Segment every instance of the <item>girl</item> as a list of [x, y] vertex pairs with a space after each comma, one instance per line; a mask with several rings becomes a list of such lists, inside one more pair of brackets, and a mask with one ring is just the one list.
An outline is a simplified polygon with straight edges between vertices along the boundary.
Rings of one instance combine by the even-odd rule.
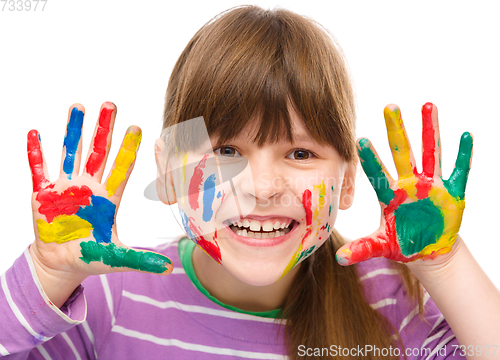
[[369, 237], [348, 243], [333, 229], [338, 209], [348, 209], [352, 202], [356, 162], [355, 119], [352, 89], [340, 48], [320, 25], [286, 10], [267, 11], [248, 5], [221, 14], [201, 28], [184, 50], [174, 68], [167, 88], [163, 133], [154, 146], [158, 167], [157, 196], [168, 205], [178, 204], [182, 224], [189, 239], [181, 239], [153, 250], [128, 248], [117, 239], [116, 213], [142, 137], [139, 127], [129, 127], [110, 174], [101, 185], [117, 108], [109, 101], [102, 106], [89, 153], [79, 176], [84, 108], [79, 104], [70, 107], [59, 179], [49, 182], [39, 135], [34, 129], [28, 135], [28, 155], [33, 178], [33, 215], [36, 240], [1, 278], [0, 354], [15, 359], [37, 358], [52, 359], [129, 359], [142, 358], [206, 359], [359, 358], [472, 358], [479, 355], [498, 359], [500, 295], [472, 257], [458, 233], [464, 206], [464, 194], [472, 149], [472, 136], [463, 134], [455, 170], [448, 180], [442, 180], [437, 109], [430, 103], [423, 105], [423, 172], [418, 173], [398, 108], [392, 104], [384, 110], [389, 140], [400, 179], [392, 179], [367, 138], [359, 140], [356, 148], [364, 170], [375, 189], [383, 211], [380, 228]]

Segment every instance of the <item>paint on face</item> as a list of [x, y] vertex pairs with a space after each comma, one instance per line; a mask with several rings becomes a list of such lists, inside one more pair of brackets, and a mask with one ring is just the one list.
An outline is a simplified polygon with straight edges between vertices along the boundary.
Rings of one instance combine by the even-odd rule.
[[192, 209], [194, 210], [199, 209], [198, 198], [203, 180], [203, 168], [205, 168], [206, 159], [207, 159], [209, 155], [207, 153], [195, 168], [193, 175], [191, 178], [188, 190], [188, 197], [189, 203]]
[[108, 142], [107, 140], [110, 130], [111, 117], [114, 109], [104, 108], [101, 111], [98, 122], [98, 126], [95, 137], [94, 136], [93, 150], [88, 159], [86, 166], [86, 172], [92, 176], [96, 174], [99, 170], [103, 164], [106, 153], [106, 149], [108, 148]]
[[319, 232], [322, 219], [323, 212], [323, 208], [325, 204], [325, 200], [326, 192], [324, 181], [322, 179], [322, 183], [319, 185], [313, 185], [313, 189], [318, 190], [318, 197], [319, 197], [318, 201], [318, 205], [317, 205], [315, 210], [314, 211], [314, 218], [317, 222], [318, 223], [318, 227], [316, 232], [316, 236], [317, 236]]
[[87, 264], [94, 261], [101, 262], [112, 267], [129, 268], [146, 272], [160, 274], [167, 271], [167, 264], [171, 264], [171, 261], [166, 257], [160, 254], [151, 252], [139, 251], [130, 248], [122, 247], [118, 247], [113, 243], [105, 245], [91, 241], [80, 243], [82, 257], [79, 258]]
[[43, 156], [41, 149], [41, 139], [38, 132], [36, 130], [32, 130], [28, 133], [27, 142], [27, 147], [29, 163], [32, 175], [33, 189], [33, 193], [41, 190], [44, 185], [49, 182], [46, 178], [44, 172]]
[[211, 174], [204, 182], [203, 203], [203, 216], [202, 214], [203, 221], [208, 222], [212, 219], [213, 214], [212, 205], [214, 200], [215, 194], [215, 174]]
[[196, 243], [197, 243], [197, 241], [196, 237], [191, 230], [189, 226], [189, 219], [185, 213], [182, 209], [179, 209], [179, 210], [181, 216], [183, 227], [187, 234], [190, 239]]
[[63, 171], [68, 175], [68, 179], [70, 179], [74, 169], [75, 156], [77, 151], [81, 136], [81, 132], [83, 123], [84, 113], [76, 107], [74, 107], [71, 112], [70, 119], [67, 125], [66, 135], [64, 141], [64, 146], [66, 150], [66, 154], [63, 163]]
[[194, 224], [194, 220], [191, 216], [189, 219], [189, 227], [195, 236], [197, 245], [206, 253], [214, 259], [217, 263], [221, 264], [221, 252], [218, 244], [216, 241], [216, 230], [214, 237], [214, 242], [205, 239], [201, 232], [201, 229]]
[[[302, 202], [306, 215], [306, 231], [302, 238], [298, 248], [296, 252], [292, 256], [292, 257], [278, 280], [282, 279], [290, 270], [294, 268], [301, 258], [305, 257], [303, 249], [304, 240], [311, 234], [312, 216], [312, 194], [311, 190], [307, 189], [302, 193]], [[324, 184], [316, 186], [324, 191]], [[324, 195], [322, 198], [324, 199]], [[310, 250], [308, 249], [306, 252]]]
[[106, 183], [106, 189], [108, 192], [108, 196], [114, 195], [119, 186], [125, 181], [127, 172], [135, 160], [137, 150], [140, 144], [142, 136], [142, 132], [137, 132], [129, 131], [126, 135], [115, 161], [113, 169]]
[[217, 199], [219, 199], [221, 196], [221, 192], [219, 191], [217, 195]]
[[107, 199], [103, 197], [92, 195], [91, 198], [91, 202], [90, 206], [80, 207], [76, 215], [92, 224], [93, 230], [93, 235], [97, 243], [103, 242], [107, 243], [111, 243], [112, 228], [114, 221], [116, 205]]
[[181, 204], [182, 206], [184, 203], [184, 196], [185, 192], [184, 187], [186, 176], [186, 166], [188, 159], [188, 154], [187, 152], [183, 154], [181, 161], [181, 180], [180, 184], [181, 190], [180, 198]]
[[69, 241], [86, 238], [91, 235], [92, 226], [90, 223], [76, 215], [64, 215], [64, 214], [56, 217], [51, 223], [47, 223], [45, 220], [41, 219], [36, 220], [37, 227], [40, 240], [46, 243], [54, 242], [60, 244]]

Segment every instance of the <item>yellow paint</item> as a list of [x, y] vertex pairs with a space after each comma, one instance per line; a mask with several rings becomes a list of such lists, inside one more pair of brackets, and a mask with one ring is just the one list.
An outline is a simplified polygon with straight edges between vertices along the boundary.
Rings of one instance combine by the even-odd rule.
[[36, 221], [40, 240], [46, 243], [54, 242], [58, 244], [73, 240], [82, 239], [89, 237], [93, 228], [90, 223], [76, 215], [57, 215], [54, 219], [51, 224], [42, 219], [37, 219]]
[[320, 226], [321, 224], [323, 212], [322, 211], [325, 204], [326, 189], [325, 188], [324, 180], [321, 181], [323, 182], [319, 185], [313, 185], [313, 189], [319, 191], [318, 197], [319, 195], [318, 204], [314, 211], [314, 219], [317, 220], [318, 226], [316, 232], [316, 236], [318, 235]]
[[181, 196], [181, 204], [184, 204], [184, 192], [185, 194], [184, 188], [185, 190], [184, 185], [186, 177], [186, 166], [188, 159], [188, 152], [187, 152], [183, 154], [181, 162], [182, 169], [181, 172], [181, 182], [180, 184], [181, 188], [180, 192], [181, 190], [180, 198]]
[[414, 201], [418, 201], [419, 200], [416, 195], [417, 194], [417, 190], [416, 185], [418, 182], [418, 178], [414, 176], [409, 177], [403, 178], [397, 181], [397, 185], [400, 189], [404, 189], [408, 195], [409, 198]]
[[431, 244], [425, 247], [420, 253], [425, 256], [431, 255], [433, 253], [436, 255], [446, 253], [451, 251], [451, 247], [456, 240], [460, 227], [465, 206], [465, 201], [451, 196], [443, 186], [435, 187], [433, 186], [429, 192], [429, 199], [435, 204], [441, 204], [440, 209], [444, 219], [444, 228], [443, 233], [435, 244]]
[[350, 249], [346, 248], [342, 250], [339, 254], [340, 255], [342, 255], [347, 258], [350, 258], [352, 254], [352, 251]]
[[278, 280], [282, 279], [297, 263], [300, 256], [300, 254], [302, 250], [302, 242], [299, 246], [298, 250], [295, 252], [290, 261], [284, 270], [281, 276]]
[[387, 106], [384, 110], [384, 115], [386, 123], [388, 138], [396, 167], [400, 178], [412, 176], [413, 174], [413, 167], [410, 160], [410, 146], [404, 130], [400, 110], [396, 107], [392, 112]]
[[125, 181], [127, 172], [130, 167], [133, 163], [135, 159], [137, 149], [141, 141], [142, 133], [140, 130], [138, 133], [132, 132], [127, 133], [115, 161], [114, 167], [111, 174], [106, 183], [106, 189], [108, 192], [108, 196], [114, 195], [119, 186]]

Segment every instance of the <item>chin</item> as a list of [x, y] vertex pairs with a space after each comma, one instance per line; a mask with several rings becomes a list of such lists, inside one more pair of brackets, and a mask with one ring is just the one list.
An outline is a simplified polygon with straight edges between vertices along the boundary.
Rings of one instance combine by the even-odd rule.
[[259, 286], [259, 287], [272, 285], [278, 281], [281, 277], [288, 261], [288, 259], [283, 259], [283, 261], [275, 262], [273, 263], [269, 261], [262, 263], [254, 261], [236, 261], [230, 264], [223, 263], [223, 267], [233, 276], [243, 283], [253, 286]]

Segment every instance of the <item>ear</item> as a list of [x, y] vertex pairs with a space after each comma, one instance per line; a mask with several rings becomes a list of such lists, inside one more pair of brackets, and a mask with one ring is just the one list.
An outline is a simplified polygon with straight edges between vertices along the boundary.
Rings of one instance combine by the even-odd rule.
[[345, 170], [341, 192], [339, 199], [339, 209], [344, 210], [348, 209], [352, 204], [354, 199], [355, 187], [355, 181], [357, 165], [357, 162], [351, 162], [346, 164], [346, 168]]
[[158, 138], [155, 142], [155, 157], [157, 168], [156, 188], [159, 199], [164, 203], [169, 205], [173, 205], [177, 202], [175, 192], [172, 175], [170, 162], [167, 170], [167, 161], [165, 149], [165, 143], [162, 138]]

